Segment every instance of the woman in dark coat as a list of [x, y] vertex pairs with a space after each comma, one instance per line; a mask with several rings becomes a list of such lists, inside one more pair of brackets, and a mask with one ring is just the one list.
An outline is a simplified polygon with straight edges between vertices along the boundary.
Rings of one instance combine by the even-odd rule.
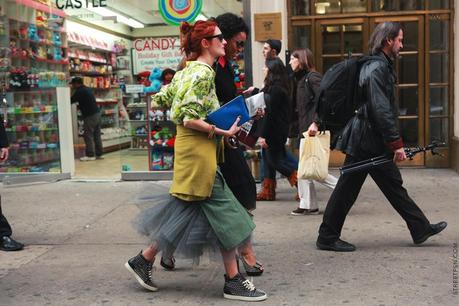
[[297, 182], [297, 167], [294, 167], [286, 161], [286, 151], [285, 144], [288, 136], [290, 120], [291, 106], [290, 98], [291, 94], [291, 84], [285, 66], [279, 58], [266, 59], [264, 71], [265, 73], [265, 78], [263, 91], [269, 96], [266, 100], [266, 109], [262, 132], [259, 142], [262, 148], [264, 161], [269, 165], [272, 170], [265, 174], [265, 179], [275, 180], [276, 171], [287, 177], [291, 185], [295, 186]]

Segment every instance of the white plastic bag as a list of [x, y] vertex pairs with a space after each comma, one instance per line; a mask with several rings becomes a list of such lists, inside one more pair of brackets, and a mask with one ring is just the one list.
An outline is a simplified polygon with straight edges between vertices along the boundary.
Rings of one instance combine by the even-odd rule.
[[298, 175], [298, 179], [310, 179], [320, 181], [324, 181], [328, 175], [328, 169], [330, 150], [330, 132], [326, 131], [325, 133], [318, 133], [314, 136], [309, 136], [306, 131], [304, 134], [305, 138], [301, 138], [300, 145]]

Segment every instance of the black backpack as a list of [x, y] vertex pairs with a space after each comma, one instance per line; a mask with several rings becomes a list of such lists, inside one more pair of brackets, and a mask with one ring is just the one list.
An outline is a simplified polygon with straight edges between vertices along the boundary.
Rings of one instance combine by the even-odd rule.
[[360, 107], [362, 103], [358, 85], [359, 79], [360, 69], [367, 61], [374, 60], [384, 60], [378, 56], [364, 56], [359, 58], [349, 58], [334, 65], [326, 71], [322, 79], [317, 99], [317, 109], [321, 130], [330, 130], [333, 137], [337, 137], [349, 120], [355, 115], [355, 111]]

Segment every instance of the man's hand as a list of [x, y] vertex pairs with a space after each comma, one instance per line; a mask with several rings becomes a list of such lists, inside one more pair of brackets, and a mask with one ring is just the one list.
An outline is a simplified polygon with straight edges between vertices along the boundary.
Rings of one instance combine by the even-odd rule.
[[265, 110], [262, 108], [257, 108], [257, 111], [255, 117], [254, 115], [254, 120], [258, 120], [264, 117], [265, 115]]
[[258, 140], [259, 145], [263, 148], [266, 149], [269, 147], [267, 143], [265, 138], [260, 137]]
[[255, 88], [256, 87], [252, 86], [243, 91], [244, 96], [246, 94], [251, 94]]
[[4, 162], [8, 159], [9, 155], [9, 149], [7, 148], [1, 148], [0, 151], [0, 161], [3, 162]]
[[393, 157], [394, 162], [400, 162], [406, 160], [407, 157], [406, 156], [404, 148], [403, 147], [394, 151], [394, 159]]

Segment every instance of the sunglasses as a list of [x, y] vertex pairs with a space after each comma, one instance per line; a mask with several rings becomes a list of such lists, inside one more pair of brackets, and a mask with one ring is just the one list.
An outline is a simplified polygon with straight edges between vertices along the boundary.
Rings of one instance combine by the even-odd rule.
[[238, 41], [237, 40], [236, 45], [238, 48], [243, 48], [245, 43], [244, 41]]
[[210, 40], [214, 38], [217, 38], [221, 41], [219, 42], [223, 42], [224, 38], [223, 34], [222, 33], [215, 35], [206, 37], [204, 38]]

